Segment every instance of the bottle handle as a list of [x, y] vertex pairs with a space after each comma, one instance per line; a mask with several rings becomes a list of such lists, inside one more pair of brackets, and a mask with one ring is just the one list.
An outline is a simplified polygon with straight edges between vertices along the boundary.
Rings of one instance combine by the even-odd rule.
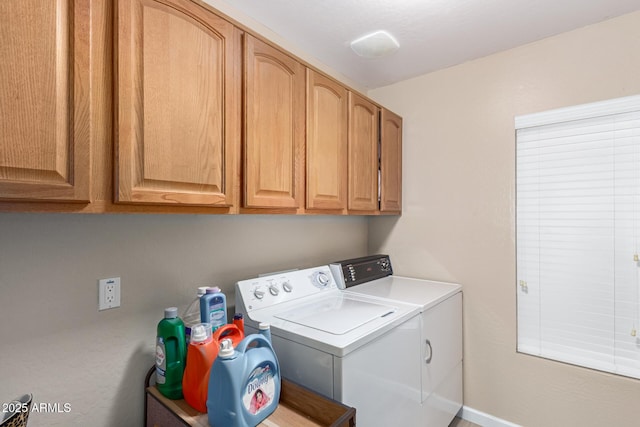
[[273, 348], [271, 344], [268, 339], [261, 335], [257, 334], [251, 334], [241, 341], [236, 348], [236, 351], [242, 353], [246, 352], [248, 346], [253, 342], [257, 341], [257, 347], [267, 347], [273, 351]]
[[228, 338], [231, 339], [233, 347], [237, 347], [237, 345], [244, 339], [244, 334], [236, 325], [232, 324], [226, 324], [217, 329], [213, 334], [213, 339], [219, 343], [224, 339]]

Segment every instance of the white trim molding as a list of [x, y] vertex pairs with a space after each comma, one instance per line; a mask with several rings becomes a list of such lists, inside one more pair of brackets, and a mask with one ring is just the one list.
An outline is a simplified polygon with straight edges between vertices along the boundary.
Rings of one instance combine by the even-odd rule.
[[458, 413], [458, 417], [483, 427], [521, 427], [520, 425], [501, 419], [491, 415], [469, 407], [467, 406], [463, 406]]

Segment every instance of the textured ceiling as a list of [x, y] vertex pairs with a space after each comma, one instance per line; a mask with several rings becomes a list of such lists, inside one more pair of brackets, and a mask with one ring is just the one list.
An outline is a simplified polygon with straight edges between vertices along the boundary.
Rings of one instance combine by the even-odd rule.
[[[309, 55], [356, 82], [369, 89], [387, 85], [419, 75], [454, 65], [608, 19], [640, 9], [640, 0], [220, 0], [228, 5], [262, 24]], [[382, 29], [387, 30], [400, 42], [400, 49], [388, 57], [377, 59], [365, 59], [354, 54], [349, 47], [350, 41], [368, 33]]]

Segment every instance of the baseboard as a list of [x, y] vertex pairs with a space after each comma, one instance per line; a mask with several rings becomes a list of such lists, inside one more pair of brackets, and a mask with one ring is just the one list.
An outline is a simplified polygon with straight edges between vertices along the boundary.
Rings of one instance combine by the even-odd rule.
[[520, 427], [519, 425], [510, 422], [496, 417], [491, 415], [466, 406], [463, 406], [460, 410], [457, 415], [458, 417], [483, 427]]

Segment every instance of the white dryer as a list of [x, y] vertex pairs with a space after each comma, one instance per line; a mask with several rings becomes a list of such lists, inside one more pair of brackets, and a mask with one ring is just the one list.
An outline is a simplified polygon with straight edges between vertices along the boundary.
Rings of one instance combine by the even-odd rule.
[[260, 321], [270, 323], [272, 340], [283, 376], [355, 408], [358, 425], [369, 427], [406, 426], [419, 426], [421, 415], [420, 341], [421, 320], [418, 306], [397, 301], [384, 301], [375, 297], [343, 292], [337, 286], [328, 265], [307, 269], [280, 273], [236, 282], [236, 311], [244, 314], [246, 331], [255, 332]]
[[415, 305], [419, 309], [421, 332], [419, 341], [421, 356], [421, 422], [413, 425], [440, 427], [447, 427], [463, 405], [462, 360], [462, 297], [461, 286], [457, 284], [395, 276], [393, 272], [389, 255], [374, 255], [365, 257], [336, 262], [330, 265], [333, 274], [340, 288], [347, 294], [377, 298], [383, 303], [406, 303]]

